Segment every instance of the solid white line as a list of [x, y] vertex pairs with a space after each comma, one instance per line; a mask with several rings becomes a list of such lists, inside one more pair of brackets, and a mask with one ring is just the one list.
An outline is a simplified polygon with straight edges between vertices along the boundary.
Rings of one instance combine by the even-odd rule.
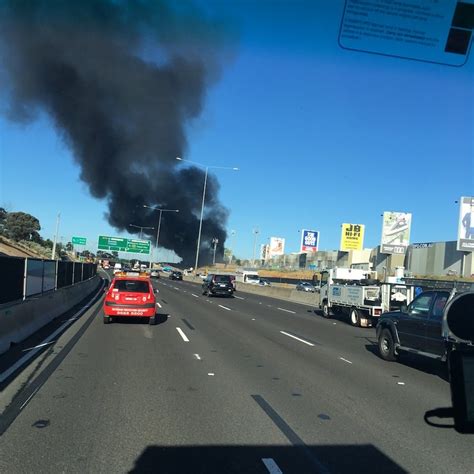
[[280, 333], [304, 343], [310, 346], [314, 346], [315, 345], [305, 340], [293, 335], [288, 333], [284, 331], [280, 331]]
[[[0, 384], [4, 381], [30, 359], [38, 352], [40, 348], [36, 349], [33, 349], [26, 354], [8, 369], [0, 374]], [[91, 303], [89, 303], [76, 312], [73, 317], [68, 320], [42, 342], [47, 343], [51, 341], [66, 328], [70, 325], [72, 320], [78, 319], [80, 314], [85, 312], [91, 307]], [[102, 287], [93, 297], [90, 301], [94, 301], [94, 305], [96, 303], [95, 299], [100, 292], [102, 292]]]
[[60, 322], [64, 322], [73, 321], [77, 319], [78, 318], [69, 318], [71, 319], [63, 320]]
[[233, 296], [238, 299], [244, 300], [245, 298], [235, 295]]
[[194, 297], [199, 298], [199, 296], [192, 293], [193, 298]]
[[219, 304], [218, 306], [226, 310], [230, 311], [231, 309], [222, 305]]
[[339, 357], [339, 359], [347, 363], [352, 364], [352, 362], [342, 357]]
[[34, 391], [22, 405], [21, 404], [20, 410], [22, 410], [27, 404], [31, 399], [38, 391], [40, 387], [37, 387]]
[[277, 309], [282, 311], [294, 314], [296, 314], [296, 312], [294, 311], [288, 310], [283, 308], [277, 307]]
[[200, 358], [199, 354], [194, 354], [194, 355], [197, 360], [201, 360], [201, 356]]
[[262, 458], [262, 461], [270, 474], [283, 474], [283, 473], [278, 466], [275, 461], [271, 458]]
[[40, 348], [53, 343], [56, 341], [49, 341], [51, 342], [46, 342], [26, 349], [22, 350], [22, 352], [26, 352], [31, 350], [34, 349]]
[[189, 340], [185, 334], [181, 329], [182, 328], [176, 327], [177, 330], [180, 335], [185, 342], [189, 342]]

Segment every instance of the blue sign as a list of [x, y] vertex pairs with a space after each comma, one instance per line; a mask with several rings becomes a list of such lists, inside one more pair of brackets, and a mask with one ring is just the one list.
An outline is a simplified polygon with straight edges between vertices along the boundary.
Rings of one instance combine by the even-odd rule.
[[318, 250], [319, 242], [319, 232], [312, 230], [307, 230], [303, 229], [302, 232], [301, 249], [300, 251], [304, 253], [312, 252], [316, 252]]

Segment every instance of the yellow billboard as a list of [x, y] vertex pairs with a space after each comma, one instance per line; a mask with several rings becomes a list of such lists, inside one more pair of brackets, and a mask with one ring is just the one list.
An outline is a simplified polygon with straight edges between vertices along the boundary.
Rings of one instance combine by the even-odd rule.
[[364, 235], [365, 229], [365, 225], [359, 224], [355, 224], [343, 223], [342, 226], [341, 238], [340, 249], [341, 251], [358, 250], [362, 250], [363, 248]]

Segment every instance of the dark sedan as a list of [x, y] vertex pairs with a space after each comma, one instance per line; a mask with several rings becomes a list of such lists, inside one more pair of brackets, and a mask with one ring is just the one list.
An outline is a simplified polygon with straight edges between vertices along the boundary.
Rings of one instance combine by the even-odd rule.
[[174, 271], [170, 273], [169, 278], [171, 280], [183, 280], [183, 276], [182, 272], [178, 271]]

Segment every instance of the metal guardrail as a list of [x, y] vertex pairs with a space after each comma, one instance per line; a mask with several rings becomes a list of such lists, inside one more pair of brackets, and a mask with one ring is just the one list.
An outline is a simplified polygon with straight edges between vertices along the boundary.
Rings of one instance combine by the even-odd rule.
[[85, 263], [61, 261], [32, 258], [0, 256], [0, 304], [8, 303], [34, 296], [41, 295], [45, 293], [76, 284], [89, 279], [96, 275], [97, 271], [97, 265], [92, 263]]

